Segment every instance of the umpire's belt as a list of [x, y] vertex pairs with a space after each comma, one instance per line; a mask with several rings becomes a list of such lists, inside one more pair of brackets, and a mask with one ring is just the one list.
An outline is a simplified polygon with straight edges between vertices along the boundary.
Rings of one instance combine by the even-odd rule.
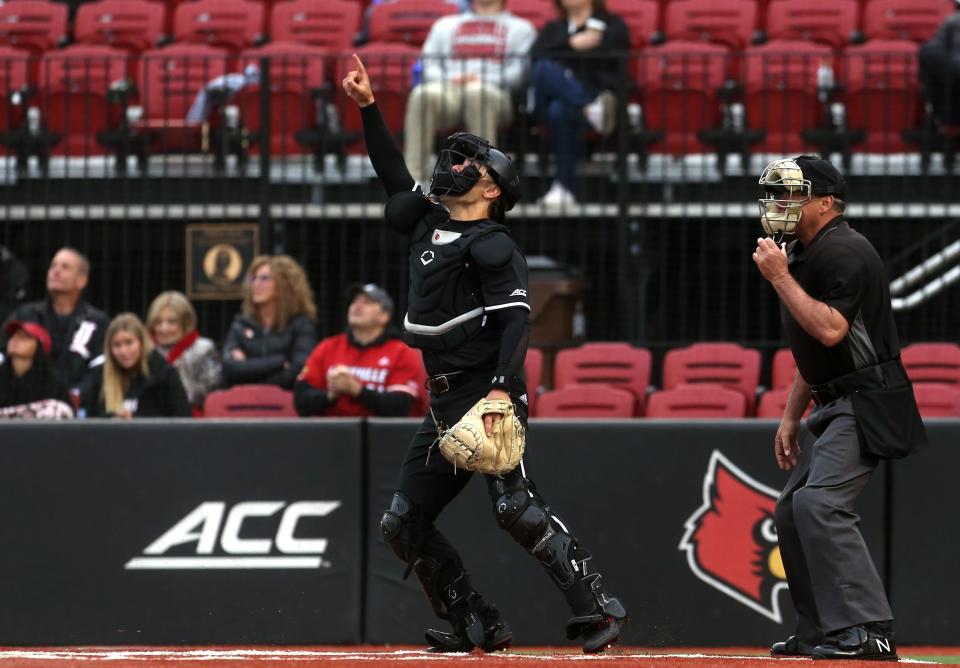
[[909, 380], [899, 358], [860, 369], [822, 384], [811, 386], [810, 391], [814, 401], [819, 407], [828, 404], [838, 399], [860, 391], [902, 387], [907, 384]]

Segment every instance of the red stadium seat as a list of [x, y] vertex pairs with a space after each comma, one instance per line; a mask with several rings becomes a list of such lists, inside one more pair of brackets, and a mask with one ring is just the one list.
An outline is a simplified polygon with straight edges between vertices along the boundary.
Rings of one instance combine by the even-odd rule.
[[757, 146], [757, 150], [782, 154], [814, 150], [803, 141], [801, 130], [818, 127], [822, 117], [822, 107], [818, 98], [817, 73], [821, 65], [834, 68], [833, 53], [829, 47], [802, 41], [774, 41], [762, 45], [749, 47], [744, 53], [745, 105], [747, 126], [765, 130], [765, 140]]
[[645, 49], [641, 55], [641, 63], [638, 80], [642, 104], [645, 130], [663, 133], [662, 143], [658, 144], [659, 150], [674, 154], [714, 152], [712, 148], [702, 143], [697, 135], [697, 131], [718, 127], [721, 122], [721, 107], [715, 92], [725, 81], [730, 62], [729, 50], [719, 45], [702, 42], [672, 41], [662, 45]]
[[776, 351], [772, 360], [771, 377], [771, 385], [772, 389], [789, 389], [793, 384], [797, 371], [797, 367], [792, 352], [789, 348], [784, 348]]
[[863, 19], [863, 31], [867, 39], [885, 39], [908, 40], [919, 44], [931, 38], [946, 17], [955, 12], [955, 3], [951, 0], [869, 0], [864, 8]]
[[103, 148], [97, 141], [98, 134], [119, 122], [120, 109], [108, 102], [108, 94], [111, 84], [126, 77], [128, 70], [127, 62], [130, 56], [124, 51], [110, 46], [78, 44], [65, 49], [46, 53], [41, 61], [40, 84], [43, 117], [45, 128], [54, 138], [53, 153], [80, 156], [103, 153]]
[[447, 15], [458, 13], [458, 8], [453, 4], [444, 0], [396, 0], [372, 6], [370, 14], [370, 42], [382, 42], [403, 43], [420, 48], [436, 20]]
[[534, 415], [536, 401], [541, 391], [544, 356], [541, 350], [532, 347], [527, 350], [524, 366], [526, 377], [527, 393], [529, 414]]
[[314, 0], [293, 0], [279, 3], [273, 7], [270, 23], [270, 35], [274, 41], [293, 41], [326, 48], [332, 51], [349, 50], [352, 46], [354, 37], [360, 26], [362, 11], [361, 4], [353, 0], [325, 0], [321, 3]]
[[239, 385], [229, 389], [211, 392], [205, 400], [204, 411], [204, 418], [237, 418], [241, 417], [280, 418], [297, 417], [292, 392], [273, 385]]
[[767, 35], [770, 40], [793, 40], [823, 44], [838, 51], [851, 43], [851, 38], [858, 27], [859, 11], [858, 0], [773, 0], [768, 4], [766, 27]]
[[225, 50], [204, 45], [190, 44], [172, 44], [164, 48], [148, 51], [143, 54], [139, 69], [140, 97], [143, 107], [143, 118], [132, 128], [142, 134], [155, 151], [162, 152], [181, 150], [198, 151], [201, 147], [203, 123], [185, 121], [186, 115], [198, 93], [213, 79], [227, 72], [227, 54]]
[[714, 0], [676, 0], [666, 5], [665, 30], [668, 39], [676, 39], [690, 41], [707, 41], [725, 46], [734, 52], [741, 51], [750, 44], [757, 19], [757, 7], [754, 0], [725, 0], [721, 2]]
[[556, 7], [553, 0], [507, 0], [506, 9], [513, 14], [529, 20], [538, 30], [542, 29], [547, 22], [558, 18]]
[[[404, 44], [371, 43], [355, 50], [362, 59], [376, 94], [377, 103], [388, 127], [395, 136], [402, 132], [407, 99], [412, 88], [413, 67], [420, 56], [420, 49]], [[342, 92], [342, 88], [338, 86], [338, 91], [343, 129], [347, 133], [355, 133], [358, 137], [363, 132], [356, 104], [348, 100]], [[356, 68], [352, 57], [344, 56], [339, 62], [337, 81], [342, 80], [350, 70]]]
[[740, 392], [717, 385], [685, 385], [656, 392], [651, 395], [648, 403], [647, 418], [693, 419], [700, 418], [741, 418], [746, 416], [746, 397]]
[[[772, 418], [781, 419], [784, 413], [789, 395], [790, 389], [785, 388], [769, 390], [762, 395], [759, 402], [756, 416], [759, 418]], [[811, 402], [807, 409], [806, 414], [810, 413], [813, 404]]]
[[29, 69], [29, 52], [4, 46], [0, 46], [0, 138], [20, 127], [25, 113], [24, 95], [15, 96], [14, 92], [25, 91], [28, 83]]
[[[251, 65], [259, 67], [262, 58], [268, 58], [270, 66], [270, 127], [268, 132], [272, 155], [300, 154], [310, 152], [311, 148], [297, 141], [297, 133], [316, 128], [319, 120], [317, 116], [318, 100], [314, 97], [325, 83], [327, 67], [330, 57], [326, 50], [309, 45], [289, 42], [273, 42], [268, 45], [243, 52], [240, 59], [241, 69]], [[258, 143], [263, 141], [263, 130], [260, 113], [261, 86], [251, 86], [239, 91], [235, 100], [245, 124]]]
[[264, 22], [264, 9], [262, 4], [245, 0], [198, 0], [178, 5], [174, 17], [174, 41], [208, 45], [226, 49], [233, 55], [238, 54], [241, 50], [255, 46], [263, 38]]
[[569, 385], [545, 393], [539, 397], [537, 407], [537, 417], [570, 418], [629, 418], [634, 416], [635, 396], [624, 389], [600, 385]]
[[904, 347], [901, 351], [901, 359], [911, 381], [915, 383], [934, 383], [955, 385], [960, 387], [960, 346], [952, 343], [917, 343]]
[[631, 48], [638, 50], [649, 45], [652, 38], [659, 28], [660, 18], [660, 4], [655, 0], [607, 0], [607, 9], [612, 13], [621, 17], [627, 26], [631, 41]]
[[913, 385], [916, 402], [922, 417], [960, 417], [960, 388], [954, 385], [935, 383], [917, 383]]
[[915, 127], [918, 121], [919, 107], [918, 48], [913, 42], [878, 39], [848, 48], [845, 53], [845, 78], [846, 124], [853, 130], [866, 130], [866, 141], [856, 148], [870, 152], [904, 152], [914, 150], [902, 138], [903, 130]]
[[24, 0], [0, 5], [0, 44], [29, 52], [32, 57], [36, 59], [31, 65], [30, 82], [37, 82], [36, 63], [43, 52], [57, 48], [67, 41], [68, 7], [64, 4], [39, 0]]
[[746, 411], [752, 411], [759, 380], [761, 356], [758, 351], [745, 348], [733, 343], [697, 343], [686, 348], [669, 350], [664, 358], [663, 373], [663, 385], [665, 389], [672, 389], [683, 385], [706, 384], [718, 385], [739, 391], [744, 396]]
[[134, 56], [139, 57], [142, 52], [157, 47], [166, 23], [166, 6], [158, 2], [119, 0], [101, 0], [82, 4], [78, 8], [74, 24], [75, 42], [85, 44], [103, 44], [122, 49]]
[[559, 389], [571, 385], [600, 384], [629, 391], [635, 398], [634, 415], [642, 415], [650, 378], [651, 356], [648, 350], [634, 347], [624, 343], [588, 343], [577, 348], [561, 350], [557, 354], [554, 367], [554, 387]]

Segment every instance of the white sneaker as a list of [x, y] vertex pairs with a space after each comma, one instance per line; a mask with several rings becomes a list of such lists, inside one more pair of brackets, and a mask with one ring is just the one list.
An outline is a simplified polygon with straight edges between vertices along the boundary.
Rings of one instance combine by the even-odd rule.
[[591, 127], [599, 133], [605, 136], [610, 134], [613, 130], [615, 125], [616, 103], [616, 97], [609, 91], [604, 91], [598, 95], [596, 99], [584, 107], [584, 115]]
[[554, 181], [550, 188], [538, 202], [541, 206], [552, 207], [558, 207], [574, 206], [577, 204], [575, 196], [558, 181]]

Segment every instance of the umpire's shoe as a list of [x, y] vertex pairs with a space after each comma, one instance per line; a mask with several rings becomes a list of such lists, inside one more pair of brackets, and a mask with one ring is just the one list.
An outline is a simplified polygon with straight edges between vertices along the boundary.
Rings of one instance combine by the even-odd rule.
[[583, 652], [589, 654], [601, 652], [618, 640], [622, 629], [628, 620], [627, 611], [617, 598], [609, 596], [602, 587], [600, 573], [593, 573], [579, 580], [564, 593], [576, 613], [587, 609], [587, 614], [580, 614], [568, 620], [566, 628], [566, 637], [571, 640], [580, 637], [584, 640]]
[[469, 652], [476, 646], [486, 652], [491, 652], [508, 649], [513, 639], [512, 631], [506, 621], [494, 605], [484, 604], [483, 606], [467, 613], [465, 617], [453, 621], [454, 632], [445, 632], [432, 629], [428, 629], [425, 634], [426, 640], [430, 646], [429, 651], [438, 652]]
[[771, 656], [778, 656], [793, 657], [802, 656], [812, 656], [815, 646], [802, 641], [797, 635], [792, 635], [787, 640], [775, 643], [771, 648]]
[[814, 659], [865, 660], [890, 661], [898, 661], [892, 630], [889, 624], [882, 623], [854, 626], [828, 634], [824, 643], [815, 648], [812, 655]]

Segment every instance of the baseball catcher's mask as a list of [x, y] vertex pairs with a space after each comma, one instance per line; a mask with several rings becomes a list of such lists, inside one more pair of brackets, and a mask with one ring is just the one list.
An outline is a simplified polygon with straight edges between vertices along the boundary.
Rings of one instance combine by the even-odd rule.
[[[481, 178], [479, 165], [485, 166], [492, 179], [501, 188], [501, 200], [505, 211], [511, 210], [520, 198], [520, 188], [519, 177], [509, 157], [485, 140], [475, 135], [467, 133], [456, 133], [447, 138], [447, 146], [440, 152], [431, 180], [431, 195], [442, 196], [457, 196], [468, 192]], [[453, 170], [453, 166], [463, 164], [466, 160], [469, 165], [458, 173]]]
[[811, 181], [805, 178], [802, 170], [794, 159], [781, 159], [770, 163], [762, 172], [759, 183], [763, 190], [763, 197], [758, 200], [763, 228], [767, 235], [775, 238], [778, 243], [784, 236], [793, 235], [802, 216], [802, 207], [811, 200]]

